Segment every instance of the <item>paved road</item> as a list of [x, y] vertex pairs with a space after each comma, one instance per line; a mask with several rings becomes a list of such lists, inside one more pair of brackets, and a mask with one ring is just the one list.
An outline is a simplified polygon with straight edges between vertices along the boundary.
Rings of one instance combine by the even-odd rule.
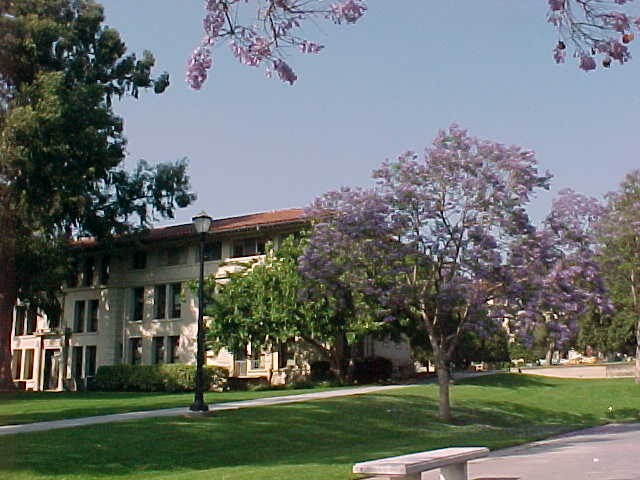
[[[613, 424], [572, 433], [567, 435], [544, 441], [492, 452], [489, 457], [469, 463], [469, 479], [535, 480], [640, 480], [640, 424]], [[423, 475], [422, 480], [435, 480], [439, 478], [437, 471]]]

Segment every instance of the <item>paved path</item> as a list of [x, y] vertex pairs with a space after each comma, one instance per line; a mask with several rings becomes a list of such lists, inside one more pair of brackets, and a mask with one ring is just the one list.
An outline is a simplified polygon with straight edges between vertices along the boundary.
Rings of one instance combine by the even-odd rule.
[[[202, 415], [191, 411], [186, 407], [174, 408], [132, 412], [61, 420], [40, 422], [25, 424], [0, 426], [0, 436], [21, 433], [34, 432], [115, 422], [150, 418], [188, 415]], [[280, 396], [242, 401], [210, 404], [210, 412], [265, 406], [277, 405], [364, 394], [409, 387], [413, 385], [388, 385], [386, 386], [374, 386], [347, 388], [302, 394]]]
[[[635, 424], [613, 424], [580, 431], [543, 441], [492, 452], [489, 457], [471, 462], [469, 466], [469, 479], [535, 480], [640, 480], [640, 424]], [[438, 472], [430, 472], [423, 476], [422, 480], [438, 480]]]
[[[25, 433], [83, 426], [150, 418], [190, 415], [202, 415], [190, 411], [186, 406], [177, 408], [159, 409], [146, 411], [142, 411], [87, 417], [13, 425], [0, 426], [0, 436], [21, 433]], [[280, 396], [242, 401], [210, 404], [209, 406], [210, 412], [293, 403], [373, 393], [393, 389], [405, 388], [416, 384], [371, 386], [347, 388], [302, 394]], [[495, 371], [479, 372], [478, 373], [456, 372], [453, 378], [458, 379], [495, 374]], [[421, 383], [434, 383], [433, 378]]]

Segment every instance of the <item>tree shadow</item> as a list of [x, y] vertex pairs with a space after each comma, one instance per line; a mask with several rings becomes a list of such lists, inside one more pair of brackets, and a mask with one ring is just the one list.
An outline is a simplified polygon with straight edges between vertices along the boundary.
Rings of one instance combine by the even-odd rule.
[[488, 375], [477, 377], [471, 377], [455, 381], [457, 385], [471, 385], [489, 387], [516, 388], [541, 387], [546, 387], [553, 388], [557, 386], [557, 380], [551, 380], [547, 377], [529, 375], [504, 373], [502, 374]]
[[274, 472], [272, 479], [292, 470], [305, 477], [304, 468], [319, 472], [335, 472], [324, 478], [348, 478], [351, 464], [361, 461], [444, 447], [477, 445], [499, 448], [599, 423], [593, 415], [557, 411], [550, 408], [533, 407], [513, 402], [464, 401], [456, 402], [457, 424], [446, 424], [436, 419], [437, 403], [418, 388], [395, 392], [314, 402], [220, 412], [208, 417], [174, 417], [0, 437], [3, 455], [0, 459], [0, 477], [6, 478], [27, 472], [37, 477], [57, 478], [75, 475], [84, 478], [152, 477], [160, 474], [214, 470], [213, 478], [249, 467], [255, 478], [267, 478], [259, 472]]

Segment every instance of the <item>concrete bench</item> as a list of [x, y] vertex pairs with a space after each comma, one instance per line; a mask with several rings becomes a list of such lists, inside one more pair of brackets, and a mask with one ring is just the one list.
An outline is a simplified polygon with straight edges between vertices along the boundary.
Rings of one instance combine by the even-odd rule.
[[420, 480], [422, 472], [440, 468], [440, 480], [467, 480], [467, 461], [487, 456], [490, 451], [485, 447], [466, 447], [464, 448], [447, 448], [381, 459], [358, 463], [353, 466], [353, 473], [367, 475], [367, 479], [374, 480]]

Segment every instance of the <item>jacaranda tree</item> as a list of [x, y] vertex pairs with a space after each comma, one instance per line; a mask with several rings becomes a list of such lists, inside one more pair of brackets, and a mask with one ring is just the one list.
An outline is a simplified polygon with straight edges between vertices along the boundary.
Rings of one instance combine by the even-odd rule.
[[153, 56], [148, 51], [139, 59], [127, 50], [117, 31], [103, 25], [103, 9], [92, 0], [0, 0], [0, 163], [0, 353], [0, 388], [12, 388], [10, 343], [13, 308], [18, 296], [36, 305], [43, 295], [50, 298], [60, 284], [62, 269], [47, 269], [48, 265], [60, 265], [64, 247], [77, 235], [90, 235], [101, 239], [149, 225], [156, 216], [172, 217], [176, 207], [186, 206], [193, 200], [184, 161], [154, 166], [142, 162], [131, 173], [123, 169], [126, 141], [123, 132], [123, 120], [112, 110], [112, 101], [128, 96], [137, 97], [145, 88], [160, 93], [168, 86], [168, 75], [152, 76]]
[[[255, 67], [265, 66], [267, 77], [275, 73], [283, 81], [293, 85], [298, 77], [285, 59], [289, 50], [297, 49], [304, 54], [318, 54], [325, 46], [306, 38], [304, 27], [326, 20], [339, 24], [354, 24], [367, 12], [367, 0], [336, 0], [332, 2], [324, 0], [205, 0], [205, 13], [203, 21], [203, 38], [189, 59], [187, 71], [187, 82], [193, 89], [200, 89], [213, 65], [213, 48], [226, 40], [234, 56], [244, 65]], [[632, 58], [627, 45], [634, 40], [634, 31], [640, 29], [640, 16], [635, 16], [631, 10], [632, 0], [539, 0], [541, 7], [546, 3], [548, 10], [548, 22], [556, 28], [560, 39], [553, 50], [553, 58], [558, 63], [564, 62], [568, 52], [578, 60], [578, 67], [586, 71], [596, 69], [598, 59], [603, 67], [609, 68], [614, 61], [622, 64]]]
[[523, 275], [513, 283], [513, 287], [508, 295], [509, 300], [517, 302], [518, 308], [512, 322], [525, 344], [531, 344], [534, 329], [544, 323], [546, 333], [547, 361], [550, 365], [553, 352], [563, 346], [576, 335], [579, 318], [588, 313], [606, 314], [610, 312], [611, 306], [605, 290], [600, 267], [597, 261], [598, 245], [596, 228], [605, 208], [595, 199], [578, 193], [564, 188], [553, 202], [551, 210], [541, 227], [518, 243], [510, 255], [511, 266], [521, 267]]
[[337, 272], [351, 288], [377, 300], [379, 322], [406, 321], [420, 327], [429, 340], [438, 370], [439, 398], [439, 414], [442, 419], [451, 420], [449, 396], [449, 367], [461, 336], [467, 329], [481, 332], [487, 318], [499, 321], [505, 318], [505, 295], [513, 294], [515, 279], [524, 276], [523, 267], [510, 265], [509, 258], [512, 247], [534, 231], [524, 208], [535, 190], [548, 187], [550, 175], [539, 172], [533, 152], [469, 136], [465, 130], [453, 124], [448, 130], [440, 132], [421, 158], [413, 152], [404, 153], [395, 161], [386, 162], [374, 174], [378, 186], [370, 190], [332, 192], [317, 200], [311, 210], [317, 222], [301, 263], [304, 274], [319, 282], [326, 278], [330, 286]]

